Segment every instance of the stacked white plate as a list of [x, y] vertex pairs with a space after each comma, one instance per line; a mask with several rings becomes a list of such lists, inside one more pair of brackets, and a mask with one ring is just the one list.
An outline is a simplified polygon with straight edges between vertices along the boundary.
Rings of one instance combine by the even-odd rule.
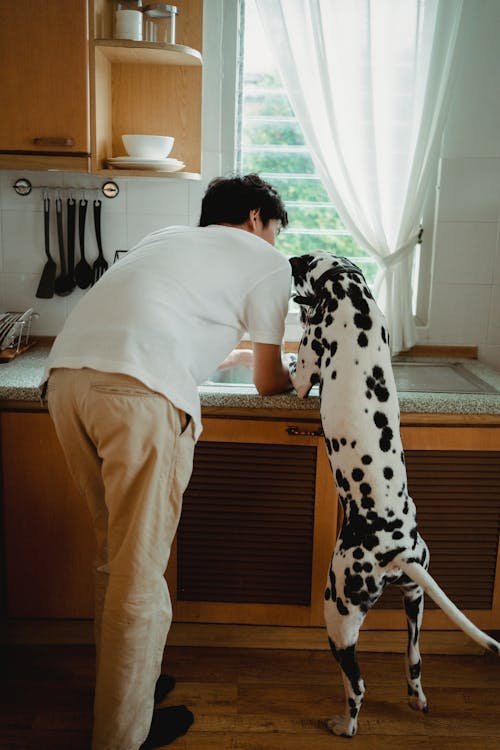
[[179, 171], [185, 167], [185, 163], [179, 160], [173, 158], [153, 159], [123, 156], [106, 159], [108, 167], [123, 169], [132, 169], [153, 170], [167, 172]]

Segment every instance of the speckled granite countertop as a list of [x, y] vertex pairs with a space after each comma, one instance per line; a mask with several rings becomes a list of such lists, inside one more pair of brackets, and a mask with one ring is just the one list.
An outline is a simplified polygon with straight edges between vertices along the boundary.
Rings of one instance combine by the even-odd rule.
[[[461, 364], [471, 373], [497, 389], [497, 393], [435, 393], [399, 392], [400, 410], [405, 413], [453, 414], [474, 415], [500, 415], [500, 373], [475, 360], [460, 360]], [[9, 405], [21, 407], [25, 404], [26, 408], [40, 405], [38, 390], [49, 348], [45, 345], [37, 345], [9, 363], [0, 364], [0, 405], [3, 410], [9, 409]], [[252, 385], [204, 385], [199, 388], [202, 407], [226, 409], [246, 409], [301, 410], [308, 412], [319, 410], [319, 398], [314, 396], [301, 400], [294, 393], [282, 394], [270, 397], [260, 397]]]

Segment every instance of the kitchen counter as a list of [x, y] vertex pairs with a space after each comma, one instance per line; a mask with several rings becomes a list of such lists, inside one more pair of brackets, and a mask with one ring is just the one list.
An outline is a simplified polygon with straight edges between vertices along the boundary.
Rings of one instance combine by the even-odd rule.
[[[465, 370], [496, 389], [497, 393], [459, 393], [399, 392], [401, 413], [482, 415], [500, 415], [500, 373], [475, 360], [458, 360]], [[319, 411], [319, 396], [314, 396], [304, 399], [298, 399], [294, 392], [267, 397], [260, 397], [253, 386], [249, 384], [205, 384], [199, 388], [202, 407], [204, 411], [241, 409], [282, 411], [302, 411], [307, 419], [307, 413]], [[49, 348], [47, 345], [36, 345], [31, 349], [12, 361], [0, 365], [0, 406], [2, 410], [15, 409], [43, 409], [47, 407], [40, 401], [38, 390]], [[429, 360], [437, 363], [443, 360]]]

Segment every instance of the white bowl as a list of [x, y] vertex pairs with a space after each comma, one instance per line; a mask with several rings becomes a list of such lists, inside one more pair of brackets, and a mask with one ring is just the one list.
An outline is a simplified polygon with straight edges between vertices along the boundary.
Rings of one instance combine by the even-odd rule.
[[133, 158], [156, 159], [167, 158], [174, 144], [174, 137], [166, 136], [134, 134], [122, 135], [122, 140], [128, 155]]

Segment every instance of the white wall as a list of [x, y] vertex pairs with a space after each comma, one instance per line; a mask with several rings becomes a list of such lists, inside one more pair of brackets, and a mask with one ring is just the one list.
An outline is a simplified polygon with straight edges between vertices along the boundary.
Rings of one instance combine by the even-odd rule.
[[[430, 294], [425, 316], [427, 324], [419, 329], [419, 341], [425, 343], [479, 345], [480, 358], [500, 369], [500, 47], [500, 0], [466, 0], [461, 60], [444, 137], [435, 204], [434, 226], [427, 230], [429, 260]], [[208, 179], [228, 170], [228, 121], [232, 120], [226, 90], [234, 82], [233, 55], [228, 52], [227, 26], [234, 23], [234, 0], [218, 0], [209, 0], [204, 31], [204, 80], [202, 181], [198, 182], [164, 179], [117, 178], [121, 194], [114, 200], [103, 199], [103, 245], [108, 259], [112, 260], [115, 249], [127, 249], [148, 232], [171, 223], [196, 223], [201, 198]], [[42, 198], [38, 190], [26, 198], [17, 196], [11, 186], [18, 177], [26, 176], [35, 184], [90, 186], [103, 184], [104, 178], [58, 173], [0, 172], [0, 310], [18, 310], [33, 306], [40, 314], [34, 332], [51, 336], [59, 331], [69, 311], [83, 292], [76, 290], [69, 297], [38, 301], [34, 295], [44, 262]], [[87, 227], [88, 248], [92, 258], [97, 254], [90, 220]], [[57, 257], [55, 223], [52, 219], [52, 246]], [[225, 71], [224, 60], [231, 62]], [[87, 218], [92, 219], [91, 206]]]
[[465, 0], [463, 34], [460, 41], [462, 53], [444, 136], [436, 195], [435, 223], [433, 230], [433, 259], [428, 326], [420, 330], [420, 341], [429, 343], [479, 345], [479, 358], [500, 369], [500, 53], [500, 0]]

